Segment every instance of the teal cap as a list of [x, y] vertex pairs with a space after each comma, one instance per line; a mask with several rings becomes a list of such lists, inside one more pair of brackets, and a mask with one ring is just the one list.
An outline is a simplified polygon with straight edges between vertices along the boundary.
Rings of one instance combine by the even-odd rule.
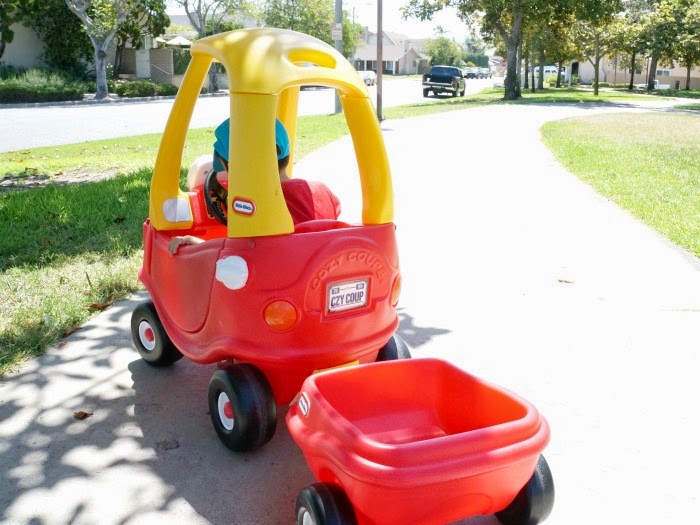
[[[214, 149], [218, 156], [214, 154], [213, 171], [225, 171], [226, 169], [223, 165], [219, 156], [227, 162], [229, 157], [229, 145], [230, 119], [227, 119], [216, 128], [214, 133], [216, 138], [214, 145]], [[290, 153], [290, 143], [288, 134], [284, 126], [279, 119], [276, 119], [275, 127], [275, 131], [277, 150], [277, 160], [287, 157]]]

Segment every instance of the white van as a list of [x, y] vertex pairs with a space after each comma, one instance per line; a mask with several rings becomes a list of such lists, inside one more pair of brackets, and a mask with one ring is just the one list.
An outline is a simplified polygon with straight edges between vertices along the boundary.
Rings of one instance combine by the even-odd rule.
[[[557, 77], [557, 66], [544, 66], [544, 73], [543, 78], [546, 79], [549, 77]], [[566, 74], [566, 68], [561, 66], [561, 81], [566, 83], [567, 79]], [[535, 65], [534, 70], [535, 76], [539, 76], [539, 67]]]

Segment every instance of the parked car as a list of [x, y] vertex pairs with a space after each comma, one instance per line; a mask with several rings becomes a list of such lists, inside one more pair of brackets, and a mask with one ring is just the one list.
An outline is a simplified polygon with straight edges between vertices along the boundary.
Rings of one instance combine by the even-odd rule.
[[[670, 84], [660, 84], [658, 79], [654, 79], [654, 89], [657, 90], [668, 90], [671, 88]], [[647, 90], [648, 86], [647, 83], [638, 83], [640, 84], [635, 84], [635, 88], [638, 89], [643, 90]]]
[[453, 66], [439, 65], [437, 66], [432, 66], [429, 72], [422, 76], [423, 97], [428, 97], [431, 92], [435, 95], [442, 93], [450, 93], [453, 97], [460, 96], [465, 96], [466, 84], [462, 71], [458, 68]]
[[[545, 80], [550, 77], [557, 77], [557, 66], [544, 66], [543, 73], [543, 79]], [[562, 82], [567, 82], [568, 80], [566, 73], [566, 68], [561, 66], [561, 78], [560, 76]], [[540, 72], [539, 66], [535, 65], [533, 69], [533, 73], [537, 78], [539, 75], [539, 70]]]
[[490, 69], [491, 68], [486, 67], [484, 68], [479, 68], [479, 78], [487, 79], [492, 77], [492, 73]]
[[359, 71], [358, 73], [366, 85], [369, 86], [375, 85], [377, 76], [373, 70], [368, 70], [364, 71]]
[[467, 67], [463, 72], [463, 76], [468, 79], [471, 78], [478, 78], [479, 76], [479, 68], [475, 67]]

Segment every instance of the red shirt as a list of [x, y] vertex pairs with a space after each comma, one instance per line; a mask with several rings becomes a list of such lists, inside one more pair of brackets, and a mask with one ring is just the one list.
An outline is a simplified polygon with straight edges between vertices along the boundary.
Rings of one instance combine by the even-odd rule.
[[338, 219], [341, 209], [339, 200], [324, 183], [317, 181], [309, 181], [302, 179], [291, 179], [281, 183], [282, 189], [287, 206], [295, 225], [307, 221], [317, 219]]

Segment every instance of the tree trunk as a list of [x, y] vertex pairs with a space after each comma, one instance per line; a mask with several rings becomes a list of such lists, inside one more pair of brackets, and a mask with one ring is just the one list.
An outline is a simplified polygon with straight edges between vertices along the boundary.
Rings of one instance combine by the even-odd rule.
[[691, 67], [689, 64], [686, 69], [687, 69], [686, 78], [686, 85], [685, 90], [690, 90], [691, 69]]
[[648, 77], [647, 82], [647, 91], [650, 91], [654, 89], [654, 82], [656, 75], [656, 71], [659, 57], [652, 54], [651, 57]]
[[595, 37], [595, 53], [594, 76], [594, 94], [596, 97], [599, 93], [599, 83], [600, 59], [601, 61], [600, 52], [600, 36], [598, 32], [596, 32]]
[[214, 93], [218, 92], [219, 88], [218, 83], [218, 79], [216, 63], [212, 62], [208, 73], [209, 79], [209, 92]]
[[515, 100], [519, 98], [518, 91], [518, 79], [516, 75], [516, 67], [517, 45], [510, 39], [508, 40], [506, 50], [506, 76], [504, 84], [505, 88], [504, 100]]
[[545, 56], [545, 51], [543, 47], [540, 47], [538, 55], [539, 61], [539, 69], [538, 90], [544, 90], [544, 69], [546, 57]]
[[107, 75], [106, 69], [107, 61], [106, 63], [107, 53], [105, 52], [108, 42], [101, 42], [91, 38], [95, 51], [96, 92], [95, 97], [98, 100], [106, 98], [108, 94]]
[[635, 65], [636, 59], [636, 53], [634, 50], [631, 54], [631, 76], [629, 86], [628, 88], [630, 91], [634, 89], [634, 78], [636, 67], [636, 63]]
[[120, 44], [118, 43], [116, 47], [114, 65], [114, 71], [115, 75], [121, 73], [122, 73], [121, 69], [123, 61], [123, 52], [125, 48], [125, 44]]
[[503, 26], [498, 29], [506, 46], [506, 59], [507, 63], [506, 70], [505, 89], [504, 100], [515, 100], [520, 98], [519, 73], [520, 65], [517, 61], [522, 36], [521, 31], [522, 19], [521, 0], [514, 0], [511, 14], [512, 26], [509, 34]]
[[[523, 42], [521, 37], [518, 45], [516, 59], [516, 90], [518, 99], [521, 95], [521, 87], [523, 83], [522, 78], [522, 72], [520, 67], [523, 61]], [[528, 79], [525, 77], [525, 81]], [[527, 54], [529, 55], [529, 50]]]
[[557, 74], [555, 87], [559, 88], [561, 87], [561, 63], [560, 61], [556, 61], [555, 63], [557, 67]]
[[529, 88], [529, 83], [528, 76], [530, 68], [529, 52], [529, 48], [525, 53], [524, 58], [524, 77], [525, 75], [523, 86], [524, 90]]

